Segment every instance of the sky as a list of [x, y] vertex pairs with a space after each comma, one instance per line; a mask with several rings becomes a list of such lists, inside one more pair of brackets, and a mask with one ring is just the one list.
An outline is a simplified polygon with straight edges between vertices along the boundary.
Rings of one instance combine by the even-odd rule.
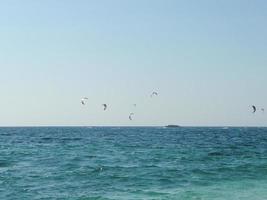
[[[77, 126], [109, 125], [116, 126], [157, 125], [178, 124], [184, 126], [267, 126], [267, 112], [252, 114], [251, 105], [267, 108], [267, 25], [267, 2], [263, 0], [152, 0], [137, 0], [133, 1], [117, 0], [56, 0], [23, 0], [0, 1], [0, 89], [1, 93], [0, 104], [0, 126]], [[85, 96], [89, 98], [86, 106], [80, 105], [80, 99]], [[129, 120], [128, 116], [131, 111], [135, 113], [133, 122]], [[155, 90], [160, 94], [152, 99], [149, 95]], [[104, 103], [109, 104], [108, 110], [104, 111], [100, 105]]]

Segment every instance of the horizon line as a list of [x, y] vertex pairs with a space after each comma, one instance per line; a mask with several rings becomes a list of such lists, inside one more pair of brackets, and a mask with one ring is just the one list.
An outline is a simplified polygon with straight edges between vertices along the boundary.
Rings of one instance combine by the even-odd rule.
[[[115, 127], [136, 128], [140, 127], [138, 128], [160, 127], [165, 127], [168, 125], [13, 125], [1, 126], [0, 124], [0, 128], [47, 128], [52, 127], [50, 128], [57, 127], [71, 127], [75, 128], [75, 127], [79, 128], [84, 127], [103, 127], [110, 128]], [[221, 128], [225, 127], [230, 128], [267, 128], [267, 126], [263, 126], [261, 125], [257, 126], [253, 125], [244, 125], [240, 126], [232, 125], [188, 125], [182, 126], [184, 125], [177, 125], [180, 126], [176, 128], [203, 128]]]

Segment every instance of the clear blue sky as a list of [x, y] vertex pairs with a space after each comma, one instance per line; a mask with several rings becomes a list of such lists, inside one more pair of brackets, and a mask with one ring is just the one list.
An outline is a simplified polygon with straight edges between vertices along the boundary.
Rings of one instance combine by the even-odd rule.
[[[29, 0], [0, 1], [0, 67], [1, 71], [0, 126], [21, 125], [163, 125], [172, 123], [184, 125], [223, 125], [267, 126], [267, 113], [251, 114], [250, 105], [254, 104], [267, 109], [267, 11], [267, 2], [263, 0], [204, 0], [200, 1], [194, 0], [152, 0], [120, 1], [101, 0], [97, 1], [81, 0], [47, 0], [43, 1]], [[79, 105], [82, 96], [89, 96], [87, 107]], [[155, 89], [160, 95], [152, 100], [149, 95]], [[105, 113], [101, 107], [102, 102], [111, 105]], [[128, 121], [129, 112], [135, 112], [134, 122]], [[137, 108], [132, 107], [132, 103], [137, 103]]]

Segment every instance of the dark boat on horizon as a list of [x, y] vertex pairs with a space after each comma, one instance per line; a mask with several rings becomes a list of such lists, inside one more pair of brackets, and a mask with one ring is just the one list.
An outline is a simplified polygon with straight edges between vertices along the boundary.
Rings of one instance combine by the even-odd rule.
[[164, 127], [168, 128], [179, 128], [181, 126], [177, 125], [168, 125]]

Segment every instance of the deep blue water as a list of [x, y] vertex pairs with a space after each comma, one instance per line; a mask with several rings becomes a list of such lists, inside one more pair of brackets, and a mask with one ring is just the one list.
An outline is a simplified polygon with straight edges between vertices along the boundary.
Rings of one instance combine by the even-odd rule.
[[109, 127], [104, 128], [76, 127], [43, 127], [41, 128], [0, 128], [0, 199], [6, 200], [41, 199], [120, 199], [182, 199], [207, 200], [212, 199], [229, 200], [233, 199], [252, 200], [260, 200], [267, 199], [267, 128], [192, 128], [188, 127], [176, 129], [156, 128], [123, 128]]

